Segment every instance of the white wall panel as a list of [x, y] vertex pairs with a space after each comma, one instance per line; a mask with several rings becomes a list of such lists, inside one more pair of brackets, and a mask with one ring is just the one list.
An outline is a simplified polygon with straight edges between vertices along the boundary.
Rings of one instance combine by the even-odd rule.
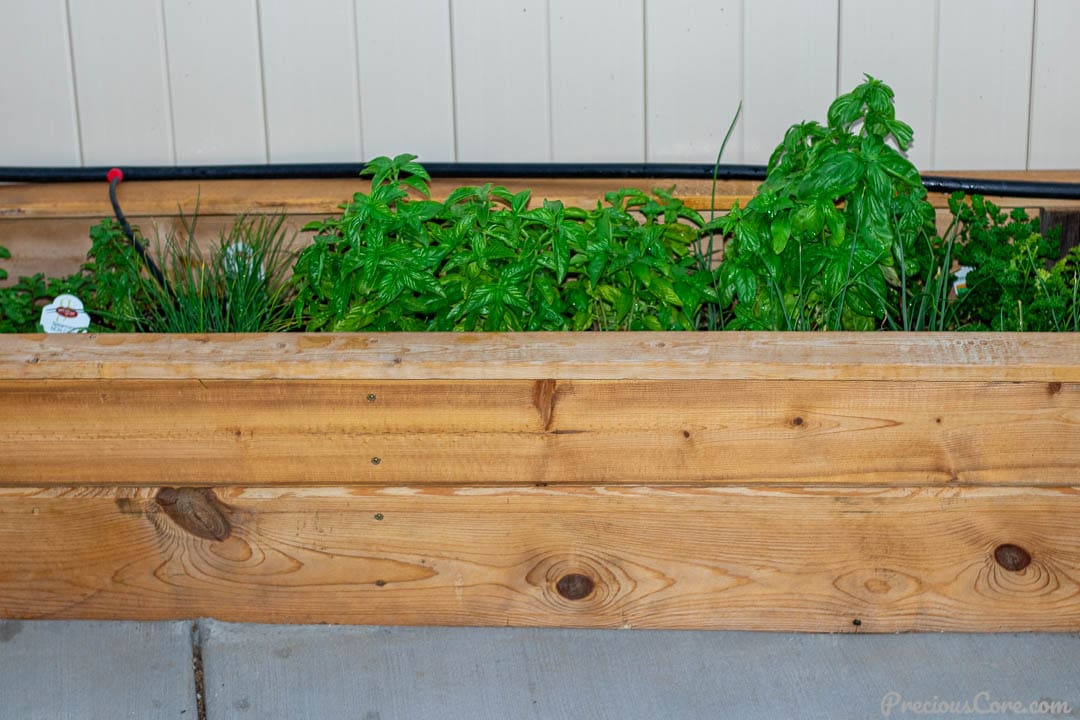
[[175, 161], [163, 21], [161, 3], [144, 0], [73, 0], [69, 3], [71, 30], [84, 165], [149, 164], [169, 165]]
[[1022, 169], [1026, 167], [1029, 90], [1033, 20], [1033, 0], [943, 0], [940, 8], [937, 83], [938, 99], [935, 138], [935, 166], [942, 169]]
[[645, 156], [643, 0], [551, 0], [552, 158], [556, 162], [575, 161], [643, 161]]
[[1080, 62], [1077, 58], [1077, 46], [1080, 41], [1080, 3], [1075, 0], [1038, 0], [1036, 7], [1035, 45], [1032, 76], [1033, 80], [1030, 136], [1029, 167], [1033, 169], [1057, 169], [1080, 168]]
[[256, 0], [164, 0], [166, 33], [177, 161], [181, 164], [258, 163], [266, 161], [266, 140]]
[[[645, 31], [647, 134], [647, 160], [658, 162], [713, 162], [744, 92], [742, 85], [742, 42], [743, 0], [645, 0]], [[739, 121], [723, 157], [725, 163], [741, 163], [742, 135], [745, 124]]]
[[352, 0], [307, 0], [302, 4], [289, 0], [259, 0], [269, 162], [358, 162], [362, 156], [358, 84], [357, 78], [354, 9]]
[[834, 96], [856, 85], [865, 71], [887, 82], [897, 93], [898, 115], [914, 127], [917, 140], [910, 156], [921, 169], [1080, 168], [1080, 143], [1074, 129], [1080, 108], [1075, 41], [1080, 35], [1080, 0], [637, 0], [11, 0], [0, 0], [0, 164], [63, 165], [345, 161], [403, 152], [417, 152], [424, 161], [712, 161], [739, 99], [744, 109], [726, 162], [765, 162], [787, 127], [805, 119], [821, 119]]
[[357, 0], [357, 24], [364, 156], [393, 155], [409, 152], [419, 155], [421, 161], [451, 161], [455, 160], [453, 90], [449, 10], [449, 0], [396, 0], [391, 3]]
[[897, 117], [911, 125], [915, 133], [914, 144], [907, 154], [919, 169], [933, 166], [934, 131], [936, 31], [939, 0], [909, 0], [899, 3], [889, 0], [841, 0], [839, 51], [840, 84], [839, 93], [848, 92], [863, 81], [864, 73], [886, 82], [896, 93]]
[[746, 4], [744, 30], [745, 94], [743, 119], [745, 162], [765, 163], [790, 125], [806, 120], [824, 121], [827, 107], [836, 94], [837, 76], [838, 0], [751, 0]]
[[0, 164], [23, 165], [79, 165], [81, 161], [65, 0], [5, 0], [0, 7], [0, 135]]
[[542, 162], [550, 160], [550, 99], [547, 0], [453, 0], [451, 4], [455, 79], [458, 159], [462, 161], [499, 161]]

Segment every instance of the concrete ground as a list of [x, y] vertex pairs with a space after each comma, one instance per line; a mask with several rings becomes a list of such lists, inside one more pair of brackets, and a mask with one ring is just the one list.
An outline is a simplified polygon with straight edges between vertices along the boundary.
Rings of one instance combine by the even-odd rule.
[[1020, 634], [801, 635], [774, 633], [612, 631], [239, 625], [204, 620], [172, 623], [0, 622], [0, 719], [184, 718], [286, 720], [513, 719], [524, 718], [612, 719], [825, 718], [1080, 717], [1080, 635]]

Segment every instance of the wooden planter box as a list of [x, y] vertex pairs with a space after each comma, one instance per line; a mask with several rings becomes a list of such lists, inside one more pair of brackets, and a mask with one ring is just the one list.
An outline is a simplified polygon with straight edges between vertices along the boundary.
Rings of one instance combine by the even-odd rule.
[[209, 616], [232, 621], [747, 629], [812, 631], [997, 630], [1080, 631], [1080, 336], [1035, 334], [553, 333], [191, 336], [0, 336], [0, 618], [164, 619]]

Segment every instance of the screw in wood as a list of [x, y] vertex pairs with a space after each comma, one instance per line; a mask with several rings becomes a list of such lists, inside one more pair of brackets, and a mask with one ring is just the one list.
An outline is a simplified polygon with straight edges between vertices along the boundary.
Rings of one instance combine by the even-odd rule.
[[584, 599], [593, 593], [595, 586], [595, 582], [587, 576], [579, 573], [570, 573], [560, 578], [556, 584], [556, 589], [560, 596], [568, 600], [575, 601]]
[[1023, 548], [1014, 544], [1006, 543], [996, 547], [993, 554], [996, 562], [1005, 569], [1012, 572], [1019, 572], [1028, 566], [1031, 561], [1031, 554]]
[[381, 521], [384, 519], [384, 515], [381, 513], [377, 513], [373, 516], [376, 521]]
[[376, 401], [376, 395], [374, 394], [368, 394], [367, 397], [368, 402], [372, 402]]
[[370, 462], [374, 465], [379, 465], [381, 462], [381, 458], [377, 457], [372, 457]]

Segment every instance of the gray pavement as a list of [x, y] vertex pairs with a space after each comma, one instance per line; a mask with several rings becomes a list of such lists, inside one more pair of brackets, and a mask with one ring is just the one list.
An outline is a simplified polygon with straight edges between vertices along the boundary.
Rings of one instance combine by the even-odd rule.
[[150, 623], [126, 622], [0, 621], [0, 717], [4, 720], [93, 720], [177, 718], [197, 719], [192, 653], [193, 622]]
[[239, 625], [202, 620], [193, 637], [191, 623], [0, 622], [0, 718], [198, 718], [192, 657], [196, 644], [201, 655], [207, 720], [258, 718], [262, 720], [347, 720], [557, 718], [592, 720], [757, 718], [1080, 717], [1080, 634], [1014, 634], [804, 635], [771, 633], [614, 631]]

